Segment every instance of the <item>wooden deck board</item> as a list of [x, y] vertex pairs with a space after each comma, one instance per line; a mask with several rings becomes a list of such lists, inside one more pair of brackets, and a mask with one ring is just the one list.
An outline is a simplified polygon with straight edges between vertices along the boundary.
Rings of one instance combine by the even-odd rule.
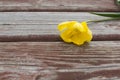
[[[82, 22], [80, 21], [94, 20], [103, 19], [103, 17], [101, 17], [87, 13], [77, 12], [76, 13], [72, 12], [60, 12], [62, 13], [56, 12], [4, 12], [0, 13], [0, 41], [60, 41], [61, 39], [59, 37], [59, 31], [57, 29], [57, 24], [59, 24], [61, 22], [71, 20], [76, 20]], [[120, 20], [118, 20], [114, 21], [102, 22], [89, 24], [89, 27], [92, 31], [94, 36], [93, 40], [97, 41], [104, 40], [120, 40], [120, 24]]]
[[0, 43], [0, 80], [12, 79], [25, 80], [41, 80], [43, 77], [43, 80], [48, 80], [46, 79], [53, 80], [105, 80], [103, 79], [110, 80], [119, 80], [120, 78], [120, 41], [94, 41], [89, 44], [86, 44], [80, 47], [75, 45], [63, 43], [64, 42], [9, 42]]
[[119, 13], [120, 9], [115, 3], [116, 0], [93, 0], [95, 1], [91, 0], [84, 0], [86, 1], [82, 0], [58, 0], [60, 1], [56, 0], [0, 0], [0, 11], [104, 11], [102, 12], [107, 11], [118, 11]]

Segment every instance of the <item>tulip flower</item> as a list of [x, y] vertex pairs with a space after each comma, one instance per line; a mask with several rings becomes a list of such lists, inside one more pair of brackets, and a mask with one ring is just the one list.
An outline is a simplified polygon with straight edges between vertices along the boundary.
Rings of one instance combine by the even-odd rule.
[[107, 19], [97, 20], [90, 20], [86, 22], [80, 22], [82, 23], [75, 21], [69, 21], [63, 22], [59, 24], [58, 25], [58, 29], [60, 32], [60, 36], [64, 41], [65, 42], [69, 43], [73, 43], [77, 45], [81, 45], [85, 43], [86, 42], [90, 42], [91, 41], [93, 36], [92, 37], [92, 32], [88, 27], [87, 23], [94, 22], [99, 22], [113, 20], [120, 20], [120, 13], [119, 12], [109, 13], [105, 13], [93, 12], [91, 13], [99, 16], [108, 17]]
[[65, 21], [67, 22], [63, 22], [58, 25], [58, 29], [60, 32], [60, 37], [65, 41], [63, 42], [71, 43], [71, 42], [77, 45], [81, 45], [85, 43], [86, 42], [90, 42], [92, 39], [92, 33], [90, 29], [88, 27], [86, 22], [82, 22], [80, 23], [76, 21]]

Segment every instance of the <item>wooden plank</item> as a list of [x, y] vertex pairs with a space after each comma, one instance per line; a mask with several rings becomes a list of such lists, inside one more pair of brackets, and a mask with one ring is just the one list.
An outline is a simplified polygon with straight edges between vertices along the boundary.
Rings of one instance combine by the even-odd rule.
[[[59, 31], [57, 29], [57, 24], [59, 24], [61, 22], [71, 20], [76, 20], [81, 22], [82, 21], [93, 20], [104, 19], [104, 17], [102, 17], [94, 15], [88, 13], [76, 12], [77, 13], [71, 12], [60, 12], [62, 13], [56, 12], [3, 12], [1, 13], [0, 14], [0, 41], [61, 41], [60, 37], [59, 36]], [[92, 30], [93, 34], [94, 35], [93, 40], [97, 41], [102, 40], [120, 40], [120, 24], [120, 20], [115, 20], [117, 21], [112, 21], [96, 23], [89, 24], [89, 28]]]
[[80, 47], [75, 45], [63, 43], [64, 42], [13, 42], [9, 43], [9, 42], [0, 43], [0, 80], [9, 79], [14, 80], [12, 79], [27, 80], [41, 80], [39, 79], [45, 80], [49, 79], [50, 80], [119, 80], [120, 78], [120, 41], [94, 41], [89, 44], [86, 44]]
[[0, 0], [0, 11], [120, 11], [120, 8], [116, 5], [115, 1], [117, 0], [93, 0], [95, 1], [91, 0], [84, 0], [86, 1], [82, 0], [58, 0], [60, 1], [56, 0]]

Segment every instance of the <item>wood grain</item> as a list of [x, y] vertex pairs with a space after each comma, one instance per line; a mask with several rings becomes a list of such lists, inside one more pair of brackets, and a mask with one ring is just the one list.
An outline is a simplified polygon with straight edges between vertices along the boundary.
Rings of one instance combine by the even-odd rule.
[[89, 44], [86, 44], [80, 47], [75, 45], [65, 43], [61, 42], [9, 42], [0, 43], [0, 80], [14, 80], [12, 79], [19, 80], [66, 80], [119, 80], [120, 78], [120, 41], [94, 41]]
[[120, 9], [116, 4], [115, 1], [117, 0], [93, 0], [95, 1], [91, 0], [84, 0], [86, 1], [82, 0], [58, 0], [60, 1], [56, 0], [0, 0], [0, 11], [104, 11], [102, 12], [107, 11], [118, 11], [119, 13]]
[[[61, 41], [60, 37], [59, 36], [59, 31], [57, 29], [57, 25], [60, 23], [64, 21], [67, 21], [76, 20], [80, 22], [82, 21], [93, 20], [105, 19], [106, 18], [90, 14], [89, 13], [79, 12], [74, 13], [74, 12], [39, 12], [3, 12], [1, 13], [0, 14], [0, 41]], [[95, 41], [106, 40], [104, 41], [113, 40], [120, 40], [120, 24], [120, 20], [118, 20], [114, 21], [102, 22], [97, 23], [93, 23], [89, 24], [89, 28], [92, 30], [93, 34], [93, 40]]]

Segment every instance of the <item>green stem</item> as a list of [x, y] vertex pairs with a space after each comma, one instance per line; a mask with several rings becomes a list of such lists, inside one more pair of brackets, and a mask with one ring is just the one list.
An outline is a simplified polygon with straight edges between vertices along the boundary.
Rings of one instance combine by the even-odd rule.
[[87, 23], [94, 22], [100, 22], [113, 20], [120, 20], [120, 18], [108, 18], [108, 19], [96, 20], [91, 20], [87, 21]]

